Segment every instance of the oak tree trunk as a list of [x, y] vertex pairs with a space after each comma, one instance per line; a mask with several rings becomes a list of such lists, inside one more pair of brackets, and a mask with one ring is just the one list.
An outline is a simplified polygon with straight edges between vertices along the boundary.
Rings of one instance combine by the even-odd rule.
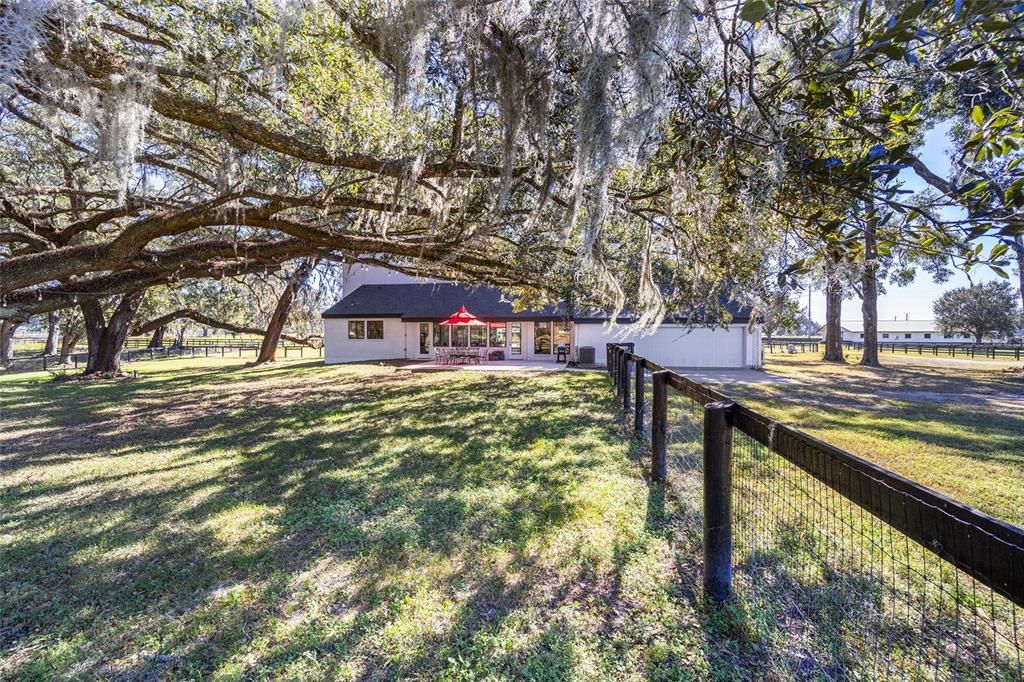
[[57, 312], [53, 311], [48, 314], [48, 332], [42, 355], [47, 356], [55, 354], [59, 327], [60, 318]]
[[841, 311], [843, 296], [842, 285], [836, 273], [828, 273], [826, 279], [826, 301], [825, 350], [823, 360], [829, 362], [845, 363], [845, 358], [842, 343]]
[[255, 364], [261, 364], [274, 361], [276, 356], [276, 350], [296, 294], [305, 284], [317, 261], [312, 259], [301, 260], [286, 284], [268, 324], [259, 351]]
[[60, 355], [59, 360], [60, 364], [67, 364], [70, 356], [74, 349], [77, 345], [81, 338], [81, 332], [78, 331], [73, 333], [67, 333], [61, 337], [60, 344]]
[[166, 330], [166, 326], [161, 326], [154, 330], [147, 347], [151, 349], [156, 348], [163, 348], [164, 337]]
[[20, 323], [4, 320], [0, 322], [0, 366], [7, 367], [13, 360], [13, 337], [16, 330]]
[[860, 364], [865, 366], [880, 367], [878, 351], [878, 305], [877, 254], [875, 228], [873, 221], [867, 220], [864, 232], [865, 260], [862, 278], [862, 310], [864, 339], [863, 348], [863, 354]]
[[85, 318], [86, 335], [89, 348], [89, 360], [85, 371], [85, 375], [98, 374], [121, 374], [121, 355], [125, 341], [129, 334], [131, 322], [142, 298], [142, 291], [126, 293], [106, 322], [98, 301], [90, 300], [82, 304], [82, 311]]

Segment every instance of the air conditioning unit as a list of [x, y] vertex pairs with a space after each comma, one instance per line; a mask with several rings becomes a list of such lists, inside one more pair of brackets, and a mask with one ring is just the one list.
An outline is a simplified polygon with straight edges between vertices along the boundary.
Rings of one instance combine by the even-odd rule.
[[585, 366], [591, 366], [595, 364], [595, 348], [588, 346], [582, 346], [578, 348], [579, 364]]

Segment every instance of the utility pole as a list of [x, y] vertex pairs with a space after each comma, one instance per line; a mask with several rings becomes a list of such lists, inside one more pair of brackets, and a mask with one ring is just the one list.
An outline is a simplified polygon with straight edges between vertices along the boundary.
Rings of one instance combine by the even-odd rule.
[[808, 296], [807, 315], [808, 325], [807, 336], [810, 338], [812, 330], [813, 323], [811, 312], [811, 295], [813, 288], [813, 280], [809, 279], [808, 286]]

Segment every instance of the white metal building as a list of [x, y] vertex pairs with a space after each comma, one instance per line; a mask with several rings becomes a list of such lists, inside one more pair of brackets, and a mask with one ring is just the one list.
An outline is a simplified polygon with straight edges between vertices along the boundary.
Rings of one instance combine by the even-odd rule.
[[[879, 320], [877, 340], [881, 342], [922, 343], [937, 344], [941, 343], [956, 344], [973, 343], [973, 337], [969, 334], [954, 333], [950, 334], [942, 334], [934, 320], [905, 320]], [[843, 333], [843, 341], [860, 342], [864, 341], [864, 326], [862, 320], [849, 320], [841, 322]], [[824, 326], [818, 331], [824, 334]]]

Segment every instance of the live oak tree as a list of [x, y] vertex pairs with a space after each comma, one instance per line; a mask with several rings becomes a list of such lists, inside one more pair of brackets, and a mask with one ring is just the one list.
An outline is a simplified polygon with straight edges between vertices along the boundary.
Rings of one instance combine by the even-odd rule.
[[984, 337], [994, 334], [1010, 335], [1022, 324], [1017, 299], [1018, 294], [1008, 282], [993, 282], [955, 289], [944, 293], [934, 304], [933, 310], [937, 324], [944, 334], [958, 333], [970, 333], [974, 338], [976, 343], [981, 343]]
[[[983, 106], [979, 138], [964, 140], [964, 149], [1003, 164], [1010, 198], [994, 211], [995, 185], [951, 183], [931, 172], [912, 151], [920, 128], [939, 112], [919, 91], [948, 93], [958, 112], [973, 104], [965, 82], [1006, 92], [1004, 109], [1015, 111], [1019, 9], [1010, 2], [907, 3], [892, 13], [885, 3], [716, 2], [354, 3], [336, 0], [254, 3], [226, 0], [190, 3], [165, 0], [12, 3], [0, 0], [0, 80], [4, 108], [0, 126], [0, 318], [14, 320], [78, 304], [85, 314], [95, 371], [117, 371], [117, 354], [107, 347], [122, 338], [148, 288], [190, 280], [289, 271], [297, 261], [353, 259], [456, 280], [493, 283], [530, 298], [571, 297], [578, 305], [636, 309], [642, 325], [656, 324], [667, 310], [692, 311], [694, 321], [725, 322], [723, 295], [755, 291], [763, 279], [762, 255], [791, 229], [816, 238], [818, 260], [865, 261], [894, 244], [942, 252], [984, 234], [1011, 235], [1018, 229], [1013, 159], [1020, 118]], [[907, 205], [894, 180], [908, 166], [940, 191], [933, 205]], [[892, 236], [869, 237], [834, 228], [873, 211]], [[943, 221], [938, 210], [951, 204], [967, 208], [965, 220]], [[964, 253], [964, 262], [999, 261], [1001, 254]], [[985, 170], [968, 159], [964, 179]]]

